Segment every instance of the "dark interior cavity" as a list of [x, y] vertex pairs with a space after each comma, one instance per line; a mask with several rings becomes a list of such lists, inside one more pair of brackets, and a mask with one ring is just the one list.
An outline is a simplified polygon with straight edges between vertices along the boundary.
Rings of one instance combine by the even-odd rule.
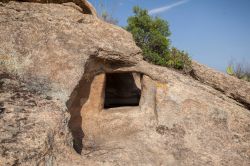
[[139, 106], [140, 99], [141, 95], [141, 91], [140, 74], [136, 73], [108, 73], [110, 74], [106, 74], [106, 80], [104, 108], [110, 108], [126, 106]]

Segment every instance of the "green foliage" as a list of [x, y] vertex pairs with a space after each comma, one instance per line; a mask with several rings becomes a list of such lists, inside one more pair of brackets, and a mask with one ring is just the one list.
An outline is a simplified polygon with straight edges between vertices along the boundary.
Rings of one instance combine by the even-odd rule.
[[186, 70], [184, 71], [189, 72], [191, 69], [191, 61], [189, 55], [183, 51], [181, 51], [174, 47], [172, 47], [170, 53], [170, 58], [167, 63], [167, 66], [182, 70]]
[[[138, 7], [134, 7], [133, 11], [134, 11], [135, 16], [129, 17], [128, 20], [128, 25], [126, 28], [128, 31], [132, 33], [137, 45], [144, 51], [145, 59], [156, 63], [160, 63], [160, 61], [165, 59], [167, 56], [168, 50], [170, 43], [169, 39], [167, 38], [170, 34], [168, 27], [168, 23], [165, 21], [158, 18], [153, 18], [148, 15], [148, 11], [147, 10], [143, 10]], [[159, 56], [160, 57], [155, 57], [155, 56]], [[148, 54], [150, 55], [146, 55], [146, 53]]]
[[178, 69], [185, 69], [191, 67], [191, 61], [187, 53], [182, 52], [176, 48], [170, 48], [170, 42], [169, 37], [171, 33], [170, 32], [168, 22], [158, 17], [152, 17], [149, 15], [147, 10], [144, 10], [136, 6], [133, 10], [134, 16], [128, 17], [128, 26], [125, 28], [130, 32], [131, 32], [135, 40], [137, 45], [143, 50], [144, 59], [148, 61], [157, 65], [172, 67]]
[[229, 65], [226, 69], [227, 74], [232, 75], [234, 75], [234, 70], [232, 65]]
[[231, 63], [227, 68], [226, 70], [227, 74], [231, 75], [243, 80], [248, 81], [250, 82], [250, 68], [248, 64], [241, 63], [237, 63], [235, 64]]

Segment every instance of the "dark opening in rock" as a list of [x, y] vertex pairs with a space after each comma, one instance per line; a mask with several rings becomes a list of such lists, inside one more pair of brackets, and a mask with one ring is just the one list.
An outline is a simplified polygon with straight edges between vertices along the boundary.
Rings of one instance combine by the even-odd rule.
[[141, 89], [140, 74], [136, 73], [110, 73], [106, 75], [105, 98], [104, 104], [104, 108], [110, 108], [126, 106], [139, 106], [140, 99], [141, 95]]

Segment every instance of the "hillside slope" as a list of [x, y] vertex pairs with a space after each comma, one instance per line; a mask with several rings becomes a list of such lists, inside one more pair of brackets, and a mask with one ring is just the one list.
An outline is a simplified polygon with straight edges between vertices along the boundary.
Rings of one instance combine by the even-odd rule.
[[[250, 165], [250, 113], [249, 109], [250, 99], [250, 84], [210, 69], [194, 62], [194, 70], [192, 76], [187, 76], [170, 69], [149, 64], [142, 60], [141, 50], [136, 46], [131, 35], [123, 29], [104, 22], [91, 15], [84, 14], [71, 5], [8, 2], [10, 3], [0, 3], [0, 123], [0, 165], [167, 165]], [[108, 95], [134, 100], [131, 96], [141, 96], [138, 105], [109, 108], [104, 107]], [[108, 73], [117, 78], [108, 90]], [[131, 76], [131, 81], [124, 79], [120, 73], [126, 73]], [[134, 85], [137, 95], [134, 89], [128, 89]]]

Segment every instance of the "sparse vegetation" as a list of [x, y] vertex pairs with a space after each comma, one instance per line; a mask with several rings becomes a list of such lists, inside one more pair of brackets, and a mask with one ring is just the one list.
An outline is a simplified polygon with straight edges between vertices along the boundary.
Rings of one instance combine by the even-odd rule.
[[227, 74], [231, 75], [243, 80], [248, 81], [250, 82], [250, 66], [246, 63], [230, 63], [227, 68], [226, 70]]
[[98, 1], [99, 4], [98, 17], [104, 21], [109, 23], [112, 24], [116, 25], [118, 24], [118, 20], [113, 17], [107, 10], [107, 9], [104, 4], [102, 0]]
[[111, 15], [105, 10], [103, 10], [101, 14], [99, 16], [100, 18], [106, 22], [107, 22], [111, 24], [117, 25], [118, 24], [118, 20], [112, 17], [112, 15]]
[[134, 16], [128, 17], [128, 26], [125, 28], [132, 33], [137, 45], [143, 50], [144, 59], [154, 64], [164, 66], [170, 67], [181, 70], [188, 71], [191, 67], [191, 62], [190, 58], [188, 54], [173, 47], [172, 49], [170, 46], [170, 41], [169, 37], [171, 33], [170, 32], [168, 22], [158, 17], [152, 17], [149, 15], [147, 10], [144, 10], [137, 6], [133, 8]]
[[177, 69], [181, 69], [187, 71], [187, 72], [191, 70], [191, 60], [188, 54], [189, 53], [183, 52], [185, 51], [180, 51], [180, 50], [174, 47], [172, 47], [170, 51], [171, 58], [167, 61], [167, 65], [170, 67], [172, 67]]

